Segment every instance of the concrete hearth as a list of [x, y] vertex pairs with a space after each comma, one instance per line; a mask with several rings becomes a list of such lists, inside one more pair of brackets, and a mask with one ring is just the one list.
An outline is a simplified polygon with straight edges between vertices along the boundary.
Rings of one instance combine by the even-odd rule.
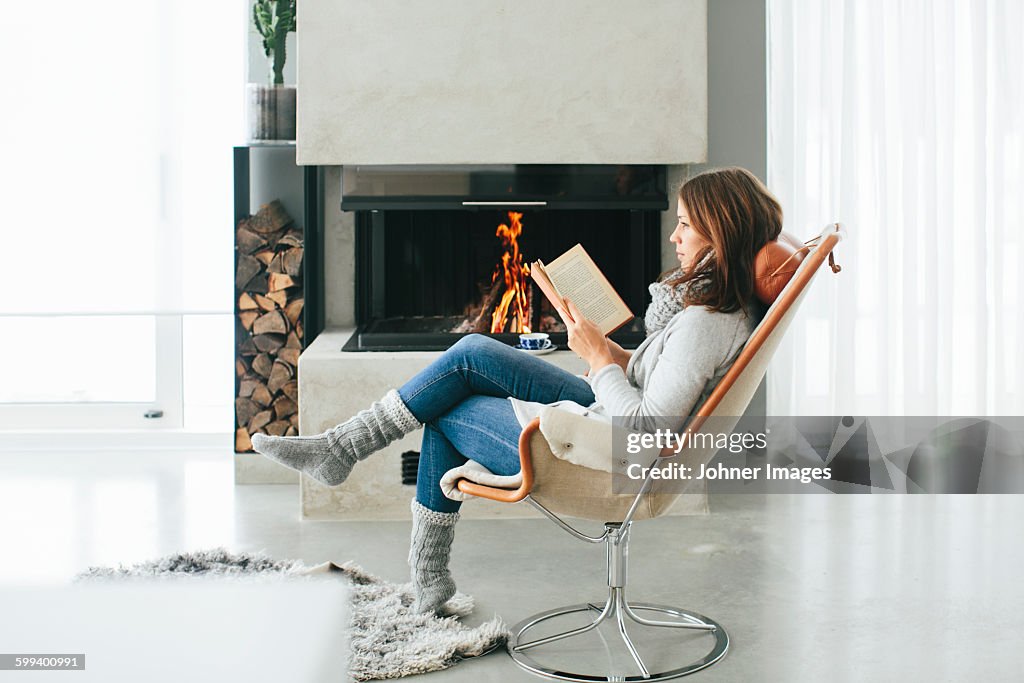
[[[399, 386], [437, 357], [440, 352], [342, 352], [341, 348], [353, 332], [353, 328], [334, 328], [322, 332], [300, 356], [299, 379], [300, 433], [306, 435], [319, 433], [346, 419], [380, 397], [388, 390]], [[346, 482], [338, 487], [327, 487], [306, 476], [300, 477], [301, 514], [303, 518], [332, 520], [405, 519], [409, 516], [409, 502], [414, 494], [414, 487], [401, 485], [400, 454], [408, 450], [419, 450], [422, 431], [416, 431], [358, 464]], [[474, 499], [462, 507], [463, 514], [470, 518], [529, 517], [540, 515], [527, 505], [510, 505]], [[543, 358], [573, 373], [582, 373], [587, 367], [570, 351], [557, 351]], [[673, 514], [701, 514], [704, 509], [704, 500], [688, 496], [685, 504], [681, 499], [673, 510]]]

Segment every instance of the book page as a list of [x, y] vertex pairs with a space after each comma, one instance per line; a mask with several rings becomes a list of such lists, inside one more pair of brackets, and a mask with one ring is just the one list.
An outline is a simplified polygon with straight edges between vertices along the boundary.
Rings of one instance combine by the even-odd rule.
[[571, 300], [585, 317], [591, 320], [607, 334], [634, 317], [630, 311], [603, 274], [579, 243], [563, 255], [543, 267], [545, 273], [556, 289], [558, 294]]
[[555, 308], [559, 315], [564, 318], [572, 318], [564, 308], [561, 295], [550, 279], [542, 261], [538, 260], [531, 264], [530, 272], [532, 277], [541, 290]]

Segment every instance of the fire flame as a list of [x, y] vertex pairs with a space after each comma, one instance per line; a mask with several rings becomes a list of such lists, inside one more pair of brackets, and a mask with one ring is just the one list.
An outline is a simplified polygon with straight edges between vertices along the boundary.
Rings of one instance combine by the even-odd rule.
[[495, 234], [501, 239], [505, 250], [492, 276], [492, 284], [496, 282], [501, 275], [504, 279], [505, 290], [492, 315], [491, 333], [504, 332], [507, 324], [509, 332], [524, 333], [530, 332], [529, 323], [528, 291], [526, 279], [529, 274], [529, 266], [523, 263], [517, 240], [522, 231], [522, 213], [509, 211], [508, 215], [510, 224], [499, 224]]

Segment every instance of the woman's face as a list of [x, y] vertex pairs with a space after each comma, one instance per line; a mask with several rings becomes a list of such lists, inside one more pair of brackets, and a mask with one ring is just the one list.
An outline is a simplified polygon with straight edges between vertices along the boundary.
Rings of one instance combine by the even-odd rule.
[[691, 225], [687, 209], [680, 199], [677, 206], [677, 224], [669, 239], [675, 246], [675, 252], [682, 268], [688, 270], [697, 256], [709, 243], [698, 234]]

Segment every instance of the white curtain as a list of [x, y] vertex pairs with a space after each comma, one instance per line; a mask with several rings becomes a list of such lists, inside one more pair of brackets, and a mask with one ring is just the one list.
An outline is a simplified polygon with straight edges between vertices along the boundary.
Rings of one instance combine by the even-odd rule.
[[806, 239], [832, 220], [845, 223], [850, 237], [836, 250], [842, 273], [821, 272], [770, 369], [768, 410], [775, 415], [1024, 415], [1024, 299], [1020, 271], [1024, 256], [1024, 2], [1016, 0], [769, 0], [769, 183], [786, 211], [786, 229]]

